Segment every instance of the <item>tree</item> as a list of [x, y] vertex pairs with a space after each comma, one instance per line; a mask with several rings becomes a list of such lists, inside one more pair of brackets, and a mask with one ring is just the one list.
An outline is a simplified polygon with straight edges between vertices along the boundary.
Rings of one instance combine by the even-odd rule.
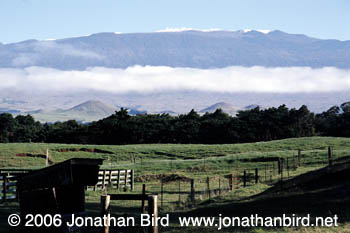
[[217, 109], [214, 113], [207, 113], [202, 116], [201, 119], [200, 129], [199, 136], [201, 143], [206, 143], [210, 144], [219, 143], [232, 143], [233, 140], [229, 132], [229, 127], [231, 122], [231, 118], [228, 114], [223, 112], [221, 109]]
[[27, 116], [21, 115], [19, 115], [15, 117], [15, 122], [16, 122], [15, 126], [14, 139], [17, 142], [29, 142], [36, 141], [38, 134], [42, 128], [42, 126], [39, 122], [35, 122], [34, 118], [30, 115], [25, 115]]
[[200, 115], [193, 109], [187, 114], [185, 114], [179, 115], [175, 121], [175, 137], [176, 142], [181, 143], [198, 143], [199, 141], [199, 130], [201, 122], [200, 121]]
[[14, 131], [15, 125], [15, 121], [11, 114], [6, 113], [2, 113], [1, 115], [0, 113], [0, 142], [5, 143], [12, 142], [13, 140]]

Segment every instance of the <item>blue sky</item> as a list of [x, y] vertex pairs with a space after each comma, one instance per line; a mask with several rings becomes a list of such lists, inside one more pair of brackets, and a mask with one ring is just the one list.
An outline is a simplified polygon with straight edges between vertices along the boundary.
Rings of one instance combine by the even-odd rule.
[[350, 28], [348, 24], [350, 20], [350, 1], [346, 0], [215, 0], [118, 0], [0, 0], [0, 42], [5, 43], [16, 42], [29, 39], [65, 38], [100, 32], [149, 32], [169, 28], [177, 28], [186, 27], [199, 29], [220, 28], [229, 30], [248, 29], [277, 29], [291, 33], [299, 33], [321, 38], [333, 38], [343, 40], [350, 40]]

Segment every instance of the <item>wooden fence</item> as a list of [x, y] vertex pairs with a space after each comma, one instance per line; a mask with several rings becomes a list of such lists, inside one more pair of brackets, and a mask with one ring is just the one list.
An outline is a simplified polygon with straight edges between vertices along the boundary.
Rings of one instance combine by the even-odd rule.
[[6, 170], [0, 170], [0, 202], [4, 202], [13, 200], [17, 200], [18, 195], [17, 194], [17, 180], [19, 176], [24, 174], [28, 172], [30, 170], [25, 170], [19, 169], [21, 170], [13, 169], [8, 169]]
[[105, 187], [110, 187], [114, 189], [129, 189], [133, 191], [134, 189], [134, 170], [123, 170], [120, 169], [116, 170], [100, 170], [99, 172], [98, 179], [98, 183], [92, 188], [94, 191], [99, 190], [104, 190], [107, 188]]
[[[238, 180], [237, 180], [235, 175], [230, 174], [230, 175], [222, 177], [224, 176], [209, 177], [198, 179], [184, 179], [169, 181], [159, 180], [159, 183], [148, 184], [148, 193], [159, 194], [160, 198], [160, 206], [175, 204], [179, 206], [193, 206], [200, 201], [222, 195], [233, 190], [238, 184]], [[146, 186], [143, 184], [143, 188]]]
[[138, 200], [142, 201], [141, 213], [145, 212], [144, 211], [144, 202], [148, 200], [148, 213], [150, 217], [155, 224], [148, 227], [148, 233], [158, 233], [158, 196], [156, 195], [146, 195], [145, 192], [145, 187], [142, 194], [112, 194], [102, 195], [101, 198], [101, 217], [104, 217], [104, 222], [103, 233], [109, 233], [110, 231], [109, 220], [110, 222], [109, 216], [110, 218], [110, 201], [113, 200], [118, 200], [122, 201], [129, 200]]
[[[163, 207], [167, 205], [177, 205], [180, 207], [191, 206], [195, 206], [198, 202], [213, 198], [217, 196], [220, 196], [239, 188], [242, 187], [242, 188], [254, 185], [260, 183], [271, 183], [269, 175], [272, 175], [272, 171], [265, 167], [265, 169], [253, 168], [255, 169], [246, 169], [238, 173], [235, 172], [224, 176], [215, 176], [196, 179], [182, 179], [170, 181], [168, 180], [159, 179], [159, 182], [154, 182], [147, 185], [147, 193], [159, 194], [160, 207]], [[279, 181], [279, 177], [275, 176], [273, 182]], [[277, 174], [277, 169], [275, 173]], [[139, 183], [138, 188], [139, 190]]]
[[[100, 170], [98, 177], [98, 182], [95, 186], [86, 188], [94, 191], [99, 190], [105, 190], [108, 186], [114, 189], [127, 189], [134, 190], [134, 170]], [[4, 202], [12, 200], [17, 200], [17, 181], [18, 177], [32, 171], [27, 169], [0, 169], [0, 202]]]

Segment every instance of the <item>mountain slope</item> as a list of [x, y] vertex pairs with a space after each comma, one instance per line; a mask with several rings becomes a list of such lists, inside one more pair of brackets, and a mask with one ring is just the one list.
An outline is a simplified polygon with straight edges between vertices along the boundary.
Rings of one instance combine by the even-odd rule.
[[135, 33], [126, 34], [100, 33], [89, 36], [48, 41], [29, 40], [17, 43], [7, 44], [0, 46], [0, 67], [20, 67], [37, 66], [48, 67], [66, 70], [77, 69], [85, 69], [89, 67], [98, 66], [117, 68], [125, 68], [130, 66], [139, 65], [204, 68], [217, 68], [231, 66], [258, 66], [275, 67], [304, 66], [317, 67], [332, 66], [342, 68], [350, 68], [350, 41], [322, 40], [308, 37], [304, 35], [289, 34], [279, 31], [273, 31], [266, 34], [256, 31], [215, 31], [209, 32], [193, 31], [177, 32]]
[[215, 112], [217, 109], [221, 109], [224, 112], [231, 115], [236, 115], [239, 110], [241, 110], [241, 108], [233, 106], [232, 104], [227, 103], [223, 102], [219, 102], [219, 103], [214, 104], [204, 109], [200, 110], [200, 113], [207, 113], [205, 112], [211, 113]]
[[40, 110], [36, 111], [32, 111], [31, 114], [36, 120], [43, 122], [48, 122], [65, 121], [73, 119], [82, 122], [89, 122], [98, 120], [104, 118], [113, 114], [118, 109], [101, 102], [100, 101], [90, 100], [66, 110], [61, 110], [61, 109], [53, 111], [44, 111]]
[[261, 109], [265, 108], [264, 107], [254, 104], [248, 105], [244, 107], [237, 107], [231, 104], [224, 102], [220, 102], [210, 106], [199, 111], [201, 113], [212, 113], [216, 111], [217, 109], [221, 109], [224, 112], [230, 115], [234, 116], [240, 111], [252, 110], [253, 109], [258, 107]]
[[86, 114], [92, 116], [108, 116], [113, 114], [116, 110], [117, 109], [113, 107], [105, 104], [100, 101], [92, 100], [90, 100], [83, 103], [73, 107], [67, 110], [63, 111], [64, 112], [68, 114]]

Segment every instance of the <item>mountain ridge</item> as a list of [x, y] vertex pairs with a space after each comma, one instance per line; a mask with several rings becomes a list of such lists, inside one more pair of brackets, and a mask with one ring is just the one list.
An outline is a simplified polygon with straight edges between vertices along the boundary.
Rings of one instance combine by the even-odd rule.
[[68, 109], [58, 109], [51, 111], [44, 110], [40, 109], [34, 111], [26, 112], [26, 114], [30, 114], [37, 120], [43, 122], [52, 122], [72, 120], [76, 120], [80, 122], [89, 122], [98, 120], [109, 116], [113, 114], [118, 108], [108, 105], [98, 100], [89, 100], [74, 106]]
[[77, 113], [85, 113], [91, 115], [107, 115], [107, 116], [112, 114], [118, 109], [101, 102], [103, 101], [95, 100], [88, 100], [69, 109], [65, 110], [62, 111], [66, 113], [72, 112]]
[[239, 110], [241, 110], [242, 109], [231, 104], [224, 102], [218, 102], [203, 109], [198, 112], [203, 113], [212, 113], [216, 111], [217, 109], [221, 109], [224, 112], [231, 115], [236, 115]]
[[260, 105], [252, 104], [242, 107], [238, 107], [226, 102], [218, 102], [203, 109], [198, 112], [203, 113], [212, 113], [219, 109], [228, 114], [234, 116], [240, 111], [251, 110], [257, 107], [261, 108], [261, 106]]
[[202, 69], [221, 68], [231, 66], [254, 66], [277, 67], [306, 66], [315, 68], [329, 66], [341, 68], [350, 68], [350, 63], [346, 62], [350, 59], [350, 41], [330, 40], [317, 39], [300, 34], [290, 34], [277, 30], [265, 33], [252, 30], [247, 32], [237, 31], [202, 31], [191, 30], [179, 32], [126, 33], [118, 34], [111, 32], [97, 33], [86, 36], [52, 40], [28, 40], [16, 43], [0, 45], [0, 68], [21, 68], [33, 66], [38, 66], [66, 70], [83, 70], [91, 67], [98, 66], [121, 69], [136, 65], [147, 66], [162, 66], [198, 68]]

